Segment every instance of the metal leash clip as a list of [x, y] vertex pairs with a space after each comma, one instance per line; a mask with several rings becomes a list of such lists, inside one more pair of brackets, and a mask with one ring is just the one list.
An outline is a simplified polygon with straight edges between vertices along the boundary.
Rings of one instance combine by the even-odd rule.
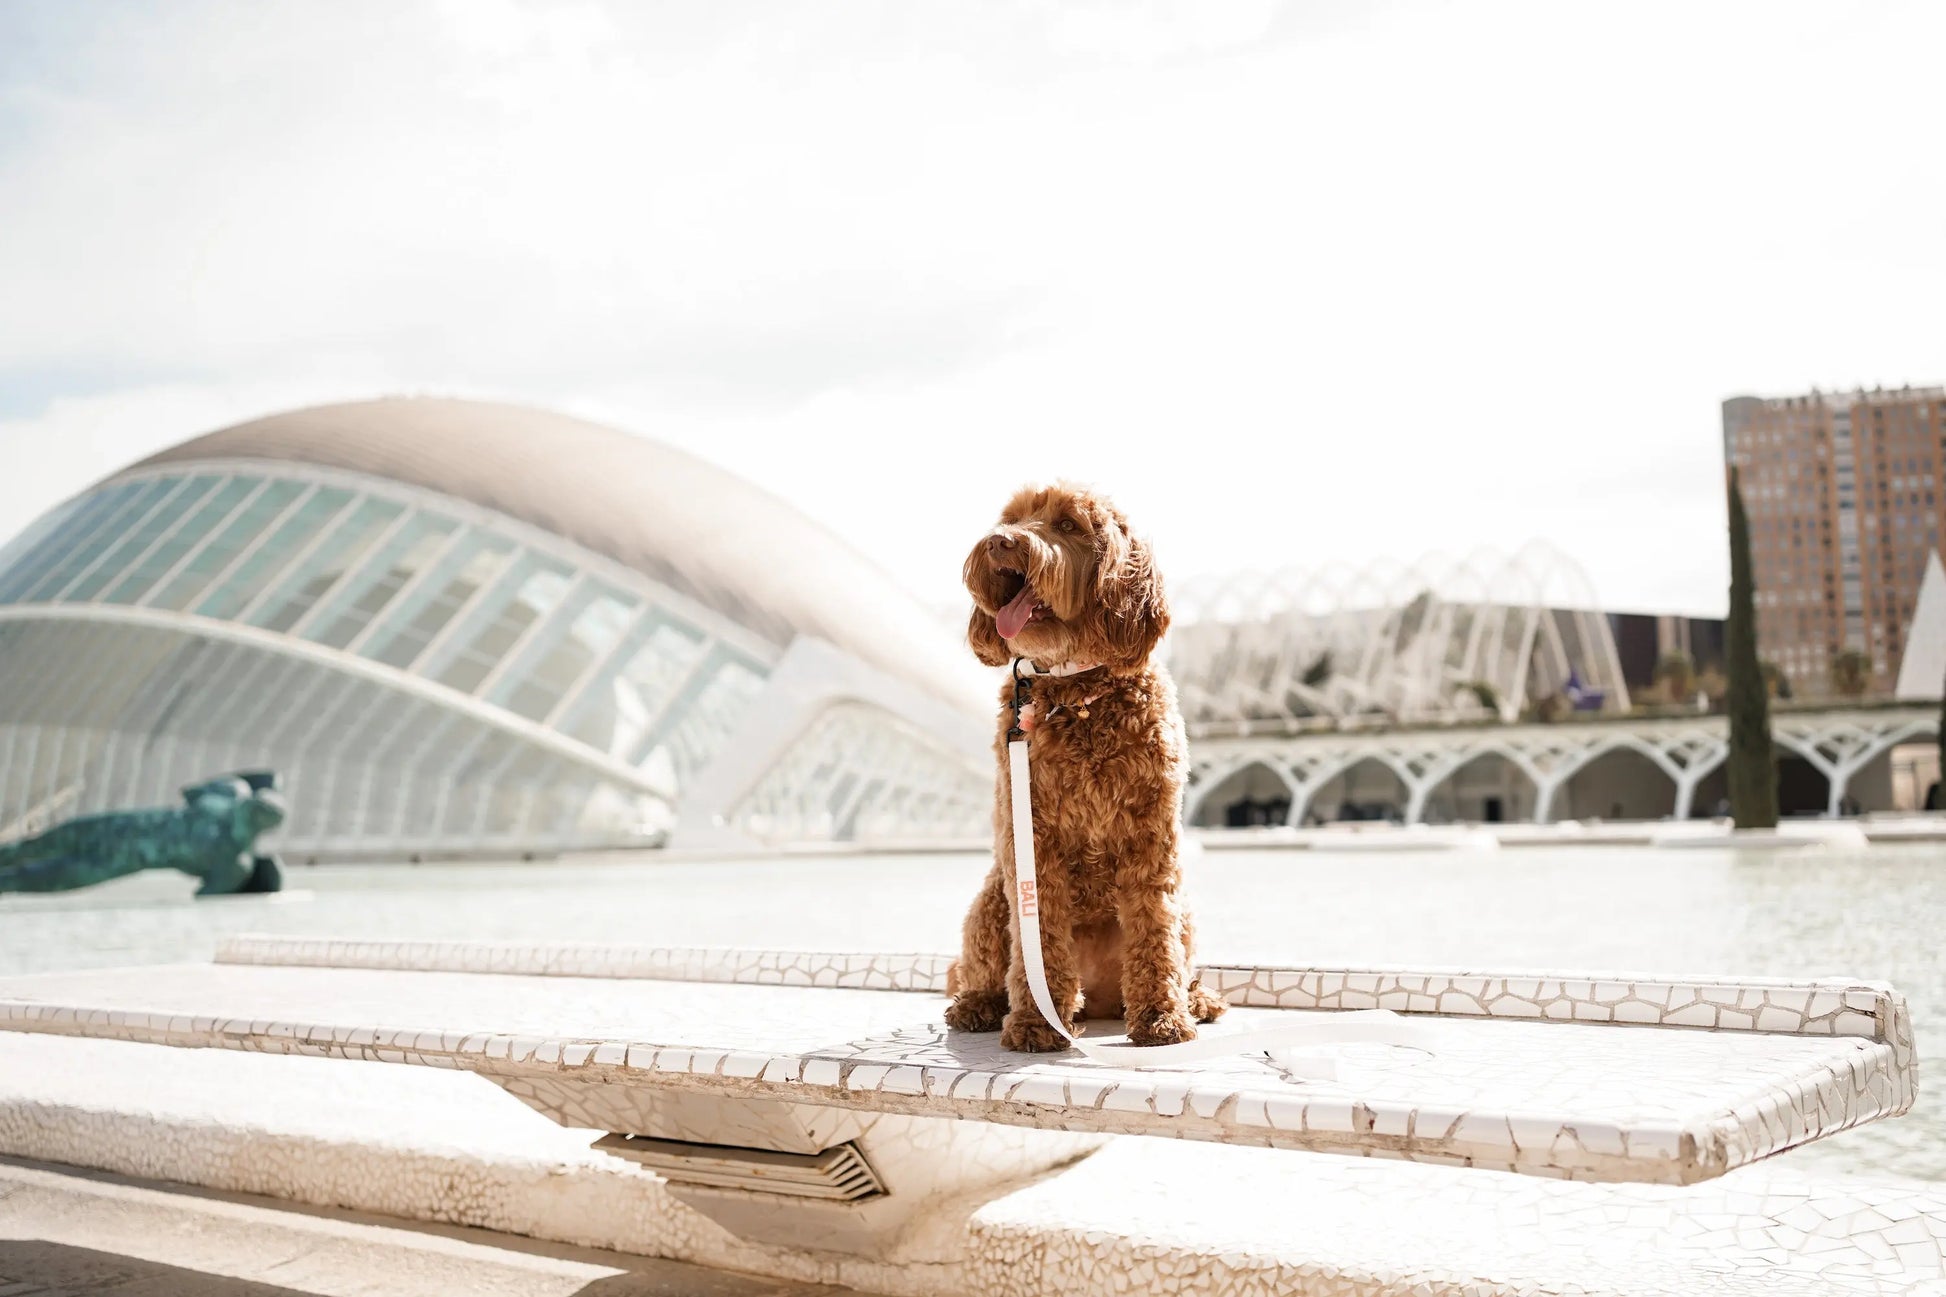
[[1012, 723], [1006, 737], [1008, 742], [1026, 738], [1026, 732], [1020, 723], [1023, 710], [1030, 700], [1031, 680], [1020, 675], [1020, 667], [1024, 659], [1017, 656], [1013, 661], [1011, 669], [1014, 682], [1013, 715]]

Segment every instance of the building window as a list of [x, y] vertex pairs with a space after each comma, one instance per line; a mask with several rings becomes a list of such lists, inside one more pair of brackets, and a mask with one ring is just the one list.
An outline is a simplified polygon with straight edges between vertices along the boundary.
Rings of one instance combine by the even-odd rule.
[[243, 614], [250, 624], [272, 631], [287, 632], [301, 620], [397, 521], [404, 511], [403, 505], [368, 497], [335, 523], [311, 551], [278, 584], [261, 608], [251, 613], [246, 605]]

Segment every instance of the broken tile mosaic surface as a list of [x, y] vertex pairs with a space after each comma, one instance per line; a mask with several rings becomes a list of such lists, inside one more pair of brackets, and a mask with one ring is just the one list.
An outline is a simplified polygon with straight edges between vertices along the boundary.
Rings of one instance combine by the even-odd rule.
[[[1910, 1107], [1915, 1071], [1902, 1007], [1886, 988], [1847, 983], [1686, 984], [1668, 979], [1595, 979], [1305, 970], [1213, 969], [1212, 982], [1242, 1002], [1305, 1003], [1304, 1012], [1398, 1001], [1426, 1015], [1427, 1051], [1345, 1045], [1336, 1082], [1296, 1081], [1251, 1056], [1185, 1070], [1127, 1070], [1000, 1050], [996, 1037], [949, 1034], [936, 1022], [940, 1001], [897, 992], [833, 987], [829, 979], [912, 985], [932, 975], [919, 956], [816, 956], [800, 952], [632, 952], [610, 948], [361, 946], [319, 942], [286, 964], [222, 965], [13, 979], [0, 984], [0, 1025], [24, 1030], [415, 1063], [514, 1078], [559, 1075], [594, 1085], [717, 1089], [916, 1115], [957, 1116], [1076, 1132], [1153, 1134], [1494, 1167], [1573, 1178], [1687, 1182], [1710, 1177], [1781, 1149]], [[1720, 1018], [1719, 1030], [1643, 1030], [1615, 1010], [1630, 1005], [1676, 1017], [1705, 1006]], [[386, 963], [522, 970], [518, 972], [411, 972], [409, 995]], [[590, 967], [658, 967], [650, 977], [572, 975]], [[1209, 1031], [1239, 1030], [1271, 1010], [1242, 1009]], [[318, 967], [336, 956], [367, 967]], [[708, 981], [667, 981], [697, 968]]]

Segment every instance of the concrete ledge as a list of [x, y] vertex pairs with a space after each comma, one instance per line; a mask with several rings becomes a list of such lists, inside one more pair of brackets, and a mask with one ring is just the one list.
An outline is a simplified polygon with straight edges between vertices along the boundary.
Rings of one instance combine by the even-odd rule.
[[796, 1284], [601, 1251], [546, 1244], [473, 1230], [417, 1225], [366, 1214], [299, 1208], [265, 1199], [127, 1179], [96, 1172], [0, 1159], [0, 1293], [25, 1297], [306, 1297], [453, 1297], [671, 1297], [841, 1297], [844, 1289]]
[[[798, 986], [213, 964], [76, 972], [0, 979], [0, 1027], [12, 1032], [470, 1071], [491, 1079], [567, 1125], [643, 1134], [645, 1109], [675, 1094], [829, 1107], [866, 1114], [986, 1123], [1001, 1179], [1069, 1158], [1001, 1139], [1001, 1129], [1082, 1136], [1141, 1134], [1326, 1153], [1377, 1155], [1590, 1180], [1691, 1184], [1846, 1128], [1903, 1114], [1912, 1104], [1917, 1078], [1904, 1011], [1891, 989], [1850, 983], [1684, 986], [1664, 980], [1612, 985], [1570, 980], [1410, 974], [1387, 992], [1420, 1017], [1412, 1050], [1343, 1045], [1340, 1076], [1329, 1082], [1293, 1078], [1243, 1050], [1181, 1070], [1129, 1068], [1009, 1052], [994, 1033], [951, 1033], [907, 992]], [[1238, 1008], [1202, 1036], [1207, 1044], [1289, 1013], [1329, 1025], [1329, 1012], [1378, 1000], [1382, 975], [1211, 968], [1211, 987], [1278, 1006]], [[687, 1119], [681, 1139], [736, 1144]]]
[[1559, 821], [1546, 824], [1520, 823], [1404, 826], [1387, 822], [1343, 822], [1317, 826], [1265, 826], [1245, 828], [1191, 828], [1188, 839], [1213, 852], [1290, 850], [1357, 851], [1491, 850], [1497, 847], [1666, 846], [1725, 849], [1823, 847], [1858, 849], [1870, 844], [1946, 842], [1946, 813], [1888, 812], [1846, 820], [1794, 819], [1783, 821], [1774, 837], [1761, 837], [1735, 830], [1728, 820]]
[[1651, 837], [1650, 845], [1657, 848], [1727, 848], [1743, 850], [1820, 847], [1859, 851], [1871, 844], [1867, 832], [1858, 822], [1846, 820], [1784, 820], [1772, 829], [1745, 829], [1717, 824], [1700, 826], [1674, 825]]
[[1756, 1167], [1699, 1187], [1568, 1184], [1519, 1176], [1126, 1138], [1076, 1166], [934, 1214], [881, 1262], [741, 1244], [672, 1198], [656, 1176], [587, 1151], [594, 1133], [560, 1129], [479, 1079], [451, 1072], [61, 1038], [0, 1037], [0, 1153], [294, 1201], [434, 1221], [807, 1282], [834, 1283], [889, 1294], [1189, 1293], [1460, 1297], [1562, 1293], [1646, 1297], [1710, 1293], [1946, 1295], [1946, 1198], [1935, 1187], [1807, 1179]]
[[[1796, 979], [1662, 975], [1628, 971], [1497, 971], [1479, 968], [1315, 967], [1209, 962], [1195, 970], [1205, 987], [1238, 1007], [1320, 1010], [1388, 1009], [1403, 1014], [1679, 1026], [1710, 1030], [1812, 1035], [1853, 1035], [1910, 1046], [1911, 1022], [1903, 997], [1886, 984], [1853, 978]], [[666, 981], [945, 993], [950, 954], [654, 947], [582, 942], [398, 941], [243, 934], [220, 941], [213, 962], [222, 965]]]
[[938, 1272], [957, 1267], [964, 1226], [941, 1239], [920, 1232], [897, 1249], [894, 1265], [744, 1244], [671, 1196], [659, 1177], [587, 1147], [601, 1133], [560, 1128], [495, 1087], [467, 1074], [279, 1056], [184, 1050], [102, 1041], [0, 1037], [0, 1154], [307, 1204], [466, 1227], [786, 1279], [897, 1293], [956, 1291]]
[[1265, 1151], [1120, 1141], [1079, 1170], [992, 1203], [973, 1220], [976, 1290], [997, 1297], [1112, 1290], [1134, 1293], [1306, 1294], [1310, 1297], [1538, 1297], [1689, 1297], [1717, 1293], [1813, 1297], [1946, 1293], [1942, 1259], [1946, 1198], [1930, 1186], [1849, 1184], [1752, 1169], [1697, 1188], [1564, 1184], [1494, 1173], [1442, 1174], [1437, 1169], [1365, 1160], [1314, 1159], [1319, 1175], [1290, 1175]]

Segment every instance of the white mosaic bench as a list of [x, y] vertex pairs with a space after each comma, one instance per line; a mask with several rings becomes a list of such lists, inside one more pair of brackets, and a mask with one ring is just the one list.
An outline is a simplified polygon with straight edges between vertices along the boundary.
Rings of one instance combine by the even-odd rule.
[[1237, 1030], [1276, 1014], [1386, 1007], [1419, 1017], [1427, 1050], [1345, 1045], [1336, 1081], [1288, 1080], [1263, 1059], [1140, 1071], [1000, 1050], [996, 1036], [948, 1033], [939, 1024], [944, 956], [244, 938], [226, 943], [212, 964], [0, 978], [0, 1030], [364, 1060], [474, 1071], [566, 1127], [610, 1132], [596, 1146], [656, 1169], [681, 1199], [753, 1242], [872, 1254], [929, 1205], [1074, 1160], [1113, 1134], [1138, 1134], [1493, 1169], [1567, 1179], [1690, 1185], [1823, 1136], [1909, 1110], [1917, 1087], [1910, 1017], [1898, 993], [1880, 984], [1207, 966], [1200, 976], [1238, 1008], [1206, 1032]]

